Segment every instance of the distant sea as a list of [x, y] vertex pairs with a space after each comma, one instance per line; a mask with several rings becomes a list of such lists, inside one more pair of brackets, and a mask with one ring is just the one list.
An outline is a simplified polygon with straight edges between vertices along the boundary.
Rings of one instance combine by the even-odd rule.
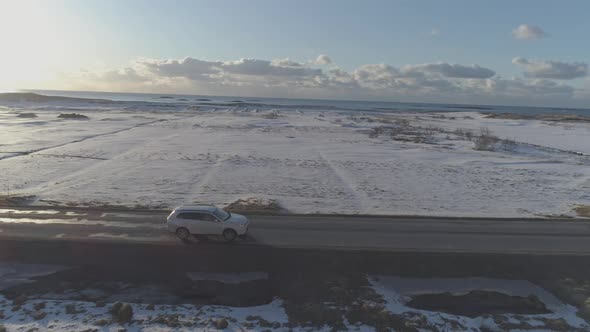
[[195, 95], [161, 94], [125, 93], [42, 90], [21, 90], [21, 92], [30, 92], [50, 96], [60, 96], [77, 98], [104, 99], [112, 101], [119, 105], [126, 105], [133, 109], [142, 109], [140, 106], [185, 109], [189, 106], [205, 106], [263, 108], [275, 108], [299, 110], [352, 110], [370, 112], [473, 112], [498, 113], [509, 113], [527, 115], [552, 114], [572, 114], [590, 116], [590, 109], [510, 106], [421, 103], [366, 101], [325, 100], [311, 99], [263, 98]]

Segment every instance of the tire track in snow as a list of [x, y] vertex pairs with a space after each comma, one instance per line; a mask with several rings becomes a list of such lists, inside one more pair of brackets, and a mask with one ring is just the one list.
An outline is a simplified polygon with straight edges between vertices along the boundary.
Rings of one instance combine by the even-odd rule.
[[[134, 172], [136, 167], [129, 167], [129, 163], [121, 162], [117, 160], [120, 157], [141, 149], [145, 146], [151, 144], [155, 141], [161, 141], [178, 135], [177, 132], [163, 137], [157, 137], [153, 139], [142, 143], [113, 156], [108, 159], [102, 159], [85, 167], [79, 169], [62, 177], [54, 178], [37, 185], [33, 187], [29, 187], [23, 190], [37, 195], [58, 192], [65, 190], [71, 186], [71, 181], [74, 180], [76, 186], [87, 185], [100, 180], [100, 177], [96, 177], [84, 179], [80, 176], [86, 173], [89, 173], [96, 169], [108, 169], [110, 174], [118, 174]], [[199, 115], [195, 115], [181, 118], [162, 121], [158, 120], [148, 122], [113, 132], [93, 136], [92, 138], [97, 138], [109, 135], [112, 135], [146, 126], [153, 123], [170, 121], [183, 120], [197, 116]], [[72, 141], [52, 148], [62, 147], [69, 144], [79, 143], [79, 141]], [[113, 167], [118, 162], [118, 166]]]
[[177, 119], [160, 119], [143, 123], [138, 124], [130, 127], [117, 130], [110, 132], [87, 136], [79, 139], [47, 147], [43, 147], [35, 149], [28, 151], [18, 152], [18, 155], [12, 155], [0, 157], [0, 161], [3, 160], [34, 154], [40, 152], [62, 147], [72, 144], [79, 143], [88, 140], [100, 137], [117, 134], [123, 132], [131, 130], [159, 122], [166, 122], [171, 121], [182, 120], [194, 117], [198, 115], [194, 115]]
[[[55, 178], [31, 188], [27, 188], [28, 191], [38, 195], [41, 194], [54, 193], [66, 190], [73, 185], [77, 186], [88, 185], [92, 183], [108, 177], [112, 174], [118, 174], [119, 176], [126, 173], [134, 173], [136, 167], [129, 162], [118, 160], [121, 157], [142, 149], [147, 145], [151, 145], [155, 141], [166, 139], [176, 136], [177, 134], [170, 135], [156, 138], [152, 140], [144, 142], [126, 150], [107, 159], [103, 159], [63, 176]], [[103, 172], [104, 176], [98, 177], [83, 177], [84, 174], [90, 173], [97, 169], [108, 170], [108, 172]]]
[[368, 199], [368, 197], [359, 192], [351, 181], [349, 181], [345, 174], [334, 165], [331, 160], [325, 157], [324, 153], [320, 150], [314, 148], [322, 160], [326, 163], [332, 172], [341, 183], [347, 192], [349, 197], [353, 198], [354, 208], [352, 209], [364, 214], [367, 210], [365, 203]]
[[[206, 171], [204, 175], [200, 172], [194, 175], [191, 182], [192, 185], [190, 190], [186, 193], [184, 201], [182, 202], [187, 204], [194, 203], [195, 199], [199, 196], [201, 196], [204, 191], [204, 187], [209, 183], [213, 176], [217, 174], [222, 165], [227, 159], [220, 156], [218, 158], [216, 155], [216, 161]], [[209, 204], [211, 203], [205, 202], [199, 202], [205, 204]]]

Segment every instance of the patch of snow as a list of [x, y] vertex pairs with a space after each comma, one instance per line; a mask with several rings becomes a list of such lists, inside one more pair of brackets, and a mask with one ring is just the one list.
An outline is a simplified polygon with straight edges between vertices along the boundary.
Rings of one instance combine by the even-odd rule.
[[0, 214], [56, 214], [60, 213], [60, 211], [54, 210], [26, 210], [6, 209], [0, 209]]
[[128, 238], [128, 234], [119, 234], [101, 233], [96, 233], [92, 234], [89, 234], [88, 237], [109, 238]]
[[[277, 299], [266, 305], [239, 308], [219, 306], [171, 305], [154, 305], [153, 311], [144, 304], [130, 303], [133, 310], [133, 319], [130, 323], [120, 324], [111, 322], [112, 317], [110, 312], [111, 302], [102, 307], [97, 307], [95, 303], [82, 301], [42, 300], [27, 301], [18, 311], [6, 310], [2, 324], [9, 331], [24, 331], [35, 328], [41, 330], [78, 331], [90, 329], [97, 329], [107, 331], [117, 331], [117, 329], [124, 328], [128, 331], [216, 331], [214, 321], [223, 317], [228, 321], [229, 325], [226, 331], [237, 331], [252, 330], [241, 326], [248, 316], [258, 316], [267, 321], [281, 325], [288, 322], [288, 318], [280, 300]], [[45, 303], [45, 308], [39, 310], [47, 314], [41, 319], [36, 320], [31, 316], [37, 311], [32, 307], [41, 302]], [[178, 319], [179, 325], [174, 328], [155, 321], [158, 316], [173, 320]], [[78, 313], [69, 315], [64, 308], [68, 305], [73, 306]], [[287, 331], [289, 328], [281, 327], [274, 331]], [[4, 297], [0, 295], [0, 301], [7, 301]], [[264, 328], [257, 327], [253, 330], [259, 330]], [[295, 329], [296, 332], [304, 329]]]

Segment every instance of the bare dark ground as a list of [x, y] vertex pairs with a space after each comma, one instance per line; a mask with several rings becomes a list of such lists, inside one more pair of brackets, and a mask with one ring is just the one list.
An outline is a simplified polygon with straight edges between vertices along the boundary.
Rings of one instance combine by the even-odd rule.
[[[445, 277], [483, 277], [528, 280], [548, 290], [565, 302], [580, 307], [582, 316], [589, 318], [584, 303], [590, 296], [590, 256], [572, 256], [505, 255], [495, 254], [357, 252], [322, 250], [283, 249], [258, 246], [237, 246], [221, 243], [191, 244], [180, 246], [127, 243], [17, 240], [5, 239], [0, 242], [0, 261], [10, 262], [54, 264], [76, 267], [52, 275], [36, 278], [36, 282], [7, 289], [3, 293], [9, 300], [24, 295], [30, 298], [39, 298], [49, 293], [68, 294], [73, 299], [101, 302], [119, 301], [164, 304], [184, 303], [247, 306], [268, 303], [276, 296], [282, 298], [291, 324], [317, 326], [327, 325], [342, 329], [342, 317], [346, 317], [350, 323], [361, 322], [381, 330], [391, 327], [410, 331], [420, 328], [430, 329], [419, 318], [385, 314], [382, 307], [383, 300], [369, 286], [366, 274], [377, 274], [424, 278]], [[212, 281], [195, 282], [187, 278], [186, 272], [226, 272], [264, 271], [269, 273], [269, 280], [259, 280], [239, 285], [229, 285]], [[487, 311], [491, 315], [502, 312], [520, 313], [544, 311], [533, 299], [525, 300], [505, 301], [497, 297], [480, 305], [480, 310], [476, 314]], [[480, 294], [463, 302], [439, 301], [438, 311], [452, 312], [493, 295]], [[83, 293], [84, 289], [95, 289], [93, 294]]]
[[518, 296], [512, 296], [498, 292], [475, 290], [467, 293], [458, 295], [449, 293], [435, 294], [424, 294], [412, 296], [412, 298], [406, 305], [410, 307], [425, 310], [443, 312], [451, 314], [472, 317], [477, 317], [486, 314], [501, 314], [505, 313], [520, 314], [546, 314], [550, 312], [540, 300], [535, 296], [524, 297]]

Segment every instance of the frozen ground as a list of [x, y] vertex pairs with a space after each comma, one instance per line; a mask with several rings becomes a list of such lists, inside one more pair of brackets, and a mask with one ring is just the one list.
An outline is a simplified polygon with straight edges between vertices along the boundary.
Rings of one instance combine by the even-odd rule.
[[[0, 109], [0, 191], [18, 196], [35, 195], [37, 204], [110, 205], [169, 207], [190, 203], [211, 203], [222, 206], [241, 198], [254, 197], [277, 200], [283, 208], [296, 213], [338, 213], [508, 217], [521, 216], [574, 215], [572, 207], [590, 204], [590, 124], [545, 122], [536, 120], [487, 119], [480, 113], [422, 113], [368, 114], [350, 111], [278, 110], [242, 107], [201, 107], [197, 109], [164, 109], [85, 108], [72, 110], [88, 116], [89, 120], [57, 119], [57, 115], [65, 110], [54, 107], [11, 106]], [[473, 142], [453, 132], [459, 129], [479, 130], [484, 125], [500, 138], [517, 141], [506, 145], [498, 143], [493, 151], [475, 151]], [[37, 118], [18, 118], [18, 113], [35, 112]]]
[[[268, 304], [248, 307], [235, 307], [207, 305], [160, 305], [136, 303], [131, 304], [133, 314], [130, 322], [117, 322], [117, 316], [112, 314], [111, 309], [114, 303], [102, 301], [77, 301], [70, 298], [83, 295], [87, 299], [104, 297], [104, 292], [98, 289], [70, 290], [59, 293], [38, 294], [38, 299], [28, 299], [23, 295], [11, 300], [5, 298], [2, 291], [12, 286], [34, 282], [33, 278], [51, 274], [65, 268], [58, 266], [12, 263], [0, 263], [0, 331], [7, 331], [119, 331], [123, 329], [127, 331], [215, 331], [219, 330], [238, 331], [256, 331], [268, 328], [275, 330], [288, 330], [282, 326], [289, 321], [279, 298]], [[217, 274], [213, 277], [234, 281], [240, 279], [243, 275]], [[114, 292], [112, 296], [121, 296], [125, 291]], [[137, 297], [142, 296], [136, 289], [132, 287]], [[221, 320], [226, 323], [219, 325]]]
[[[113, 288], [108, 295], [104, 290], [92, 288], [76, 289], [62, 289], [57, 292], [20, 294], [9, 291], [13, 296], [9, 299], [4, 296], [9, 287], [15, 286], [15, 277], [22, 284], [34, 283], [37, 277], [47, 276], [65, 267], [27, 264], [0, 263], [0, 330], [7, 331], [153, 331], [324, 331], [338, 330], [359, 331], [392, 330], [415, 331], [587, 331], [590, 326], [576, 315], [577, 309], [561, 302], [551, 294], [528, 281], [480, 278], [437, 278], [427, 279], [384, 276], [369, 276], [369, 288], [375, 295], [372, 300], [357, 297], [353, 303], [326, 302], [326, 308], [347, 312], [346, 316], [334, 317], [331, 321], [339, 326], [308, 324], [288, 314], [283, 300], [275, 297], [270, 303], [255, 306], [235, 307], [218, 305], [166, 304], [143, 303], [138, 300], [121, 304], [131, 306], [131, 315], [113, 314], [114, 298], [132, 296], [145, 298], [146, 294], [141, 288], [121, 281], [121, 289]], [[447, 292], [461, 294], [474, 290], [481, 291], [491, 291], [519, 297], [522, 305], [530, 307], [526, 299], [531, 296], [550, 311], [543, 314], [516, 314], [501, 312], [470, 317], [413, 308], [407, 305], [413, 296], [424, 294], [439, 294]], [[236, 275], [217, 273], [212, 280], [235, 280]], [[368, 320], [369, 326], [360, 322]], [[158, 293], [155, 288], [147, 291]], [[69, 282], [73, 288], [76, 282]], [[484, 297], [481, 302], [490, 301]], [[352, 323], [347, 318], [357, 321]]]
[[[259, 326], [247, 328], [248, 318], [256, 317], [272, 323], [279, 327], [272, 330], [286, 331], [286, 328], [281, 328], [282, 324], [288, 321], [280, 300], [276, 300], [269, 304], [255, 307], [237, 308], [218, 306], [168, 305], [149, 306], [144, 304], [132, 304], [134, 321], [130, 323], [119, 324], [111, 322], [112, 316], [110, 312], [113, 303], [108, 303], [101, 307], [97, 307], [95, 303], [82, 301], [44, 300], [30, 301], [23, 305], [16, 311], [11, 310], [7, 300], [0, 296], [1, 307], [6, 308], [5, 318], [2, 324], [9, 331], [51, 330], [58, 331], [119, 331], [123, 328], [127, 331], [215, 331], [223, 330], [230, 331], [258, 331], [266, 329]], [[217, 328], [217, 322], [222, 319], [227, 322], [227, 328]], [[43, 309], [35, 310], [41, 302]], [[76, 308], [68, 313], [66, 307]]]
[[[428, 323], [433, 326], [447, 326], [448, 331], [503, 331], [522, 330], [549, 331], [554, 330], [555, 326], [551, 327], [549, 321], [560, 321], [565, 331], [584, 331], [590, 327], [585, 321], [576, 315], [577, 309], [572, 306], [563, 304], [551, 294], [539, 287], [527, 281], [480, 278], [430, 278], [426, 279], [414, 278], [402, 278], [387, 276], [376, 276], [369, 279], [376, 292], [382, 296], [385, 301], [385, 308], [394, 314], [420, 313], [425, 316]], [[507, 314], [498, 316], [486, 315], [470, 317], [430, 311], [413, 309], [406, 305], [412, 296], [423, 294], [435, 294], [450, 293], [456, 295], [461, 295], [473, 290], [498, 292], [506, 295], [523, 297], [534, 296], [540, 300], [551, 312], [546, 314], [526, 315]], [[456, 325], [449, 324], [452, 320]]]

